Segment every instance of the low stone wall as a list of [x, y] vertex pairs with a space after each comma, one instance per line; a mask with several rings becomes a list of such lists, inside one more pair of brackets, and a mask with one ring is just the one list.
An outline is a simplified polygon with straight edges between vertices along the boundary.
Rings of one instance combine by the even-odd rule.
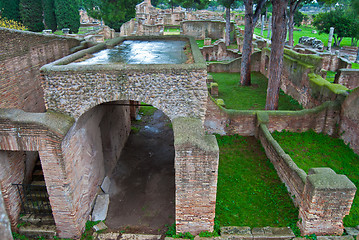
[[301, 235], [308, 235], [312, 234], [321, 235], [342, 235], [344, 229], [343, 222], [343, 218], [348, 215], [355, 195], [356, 189], [355, 185], [344, 175], [336, 174], [331, 168], [313, 168], [309, 170], [308, 175], [296, 165], [289, 155], [285, 154], [283, 150], [273, 138], [265, 124], [266, 120], [262, 115], [259, 119], [259, 138], [266, 152], [266, 154], [273, 164], [280, 178], [286, 185], [293, 198], [294, 203], [299, 207], [299, 220], [297, 224], [301, 231]]
[[131, 20], [121, 25], [120, 32], [120, 36], [131, 36], [132, 34], [135, 30], [135, 25], [137, 24], [135, 19], [131, 19]]
[[215, 45], [205, 46], [200, 49], [203, 56], [206, 61], [220, 61], [231, 60], [239, 57], [242, 55], [237, 52], [233, 50], [227, 48], [224, 41], [222, 40], [218, 40], [213, 44]]
[[297, 166], [288, 154], [285, 153], [278, 143], [274, 140], [265, 124], [260, 124], [259, 126], [258, 137], [262, 145], [265, 150], [267, 156], [271, 161], [274, 166], [281, 181], [285, 183], [295, 205], [295, 206], [299, 207], [302, 201], [302, 195], [307, 175], [304, 171]]
[[[339, 84], [334, 84], [330, 83], [321, 77], [323, 58], [317, 55], [307, 54], [301, 54], [289, 49], [285, 49], [283, 62], [283, 66], [281, 78], [281, 89], [287, 94], [291, 96], [295, 99], [305, 108], [312, 108], [318, 106], [327, 101], [343, 100], [347, 94], [347, 88]], [[262, 51], [260, 72], [268, 78], [268, 72], [270, 49], [264, 48]]]
[[[186, 21], [182, 21], [180, 25], [181, 33], [182, 34], [194, 37], [197, 40], [202, 40], [207, 37], [211, 38], [212, 39], [220, 39], [224, 38], [225, 28], [225, 21], [220, 21], [200, 20], [196, 20], [192, 21], [184, 20]], [[234, 26], [232, 22], [231, 25], [231, 32], [234, 28]]]
[[298, 111], [277, 111], [243, 110], [232, 110], [223, 108], [219, 106], [210, 98], [207, 102], [207, 111], [204, 125], [207, 132], [210, 133], [217, 133], [223, 135], [228, 135], [237, 134], [245, 136], [255, 136], [257, 132], [257, 119], [256, 115], [261, 112], [265, 112], [269, 115], [268, 128], [272, 131], [278, 131], [287, 130], [297, 132], [307, 131], [307, 130], [312, 129], [317, 132], [323, 132], [327, 134], [332, 135], [337, 133], [337, 126], [340, 120], [340, 111], [341, 106], [339, 102], [327, 102], [315, 108]]
[[341, 119], [339, 129], [340, 127], [340, 138], [353, 149], [355, 153], [359, 154], [359, 107], [358, 109], [359, 103], [359, 88], [358, 88], [351, 93], [345, 100], [342, 105], [340, 117]]
[[208, 63], [207, 66], [207, 71], [210, 72], [231, 72], [233, 73], [240, 72], [241, 66], [241, 57], [240, 57], [226, 63]]
[[71, 49], [79, 45], [80, 41], [75, 39], [53, 35], [45, 35], [37, 33], [0, 28], [0, 108], [15, 108], [22, 109], [29, 112], [45, 112], [45, 106], [43, 96], [43, 90], [40, 83], [40, 70], [41, 66], [67, 55], [71, 52]]
[[335, 77], [334, 83], [340, 84], [348, 88], [349, 89], [354, 89], [358, 87], [359, 87], [359, 69], [339, 69]]

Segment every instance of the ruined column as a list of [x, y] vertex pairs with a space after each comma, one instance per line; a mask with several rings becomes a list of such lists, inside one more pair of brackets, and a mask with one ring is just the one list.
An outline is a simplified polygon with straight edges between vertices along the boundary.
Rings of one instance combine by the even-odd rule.
[[328, 41], [328, 51], [331, 51], [332, 39], [333, 39], [334, 27], [331, 27], [330, 29]]
[[264, 27], [265, 17], [266, 16], [262, 15], [261, 22], [261, 36], [263, 36]]
[[214, 136], [205, 135], [201, 119], [180, 117], [173, 120], [175, 155], [175, 161], [176, 207], [176, 233], [189, 232], [196, 235], [202, 231], [208, 231], [212, 232], [214, 229], [214, 224], [217, 184], [219, 153], [218, 145]]
[[269, 19], [268, 25], [268, 29], [267, 38], [270, 39], [271, 39], [271, 35], [272, 23], [272, 16], [270, 16]]
[[319, 235], [342, 235], [344, 227], [343, 224], [343, 218], [348, 215], [352, 205], [356, 190], [355, 185], [344, 175], [336, 174], [331, 168], [313, 168], [309, 170], [303, 192], [302, 202], [300, 203], [299, 212], [299, 218], [298, 227], [300, 228], [302, 236], [314, 234]]

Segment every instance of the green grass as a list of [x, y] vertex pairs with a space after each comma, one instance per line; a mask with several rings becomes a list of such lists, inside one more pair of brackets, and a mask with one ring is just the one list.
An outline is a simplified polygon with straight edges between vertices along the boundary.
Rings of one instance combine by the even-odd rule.
[[[316, 28], [309, 26], [302, 26], [298, 27], [294, 27], [303, 30], [301, 31], [294, 31], [293, 34], [294, 41], [294, 45], [298, 44], [298, 42], [299, 38], [303, 36], [314, 37], [322, 41], [325, 47], [328, 43], [328, 38], [329, 34], [324, 34], [326, 33], [321, 34], [317, 33], [316, 34], [312, 33], [312, 30], [316, 30]], [[340, 45], [341, 46], [351, 46], [351, 38], [347, 37], [343, 39]], [[255, 28], [254, 33], [259, 36], [260, 36], [261, 30], [260, 28]], [[269, 31], [264, 31], [262, 37], [267, 38], [267, 32]], [[244, 28], [244, 26], [240, 26], [243, 28]], [[334, 38], [333, 40], [333, 45], [334, 43]]]
[[352, 69], [359, 69], [359, 64], [357, 63], [352, 63]]
[[[154, 112], [158, 109], [152, 106], [140, 106], [139, 113], [140, 114], [144, 116], [150, 116], [154, 114]], [[140, 104], [144, 104], [146, 103], [142, 103]]]
[[[200, 48], [204, 46], [204, 40], [196, 40], [198, 47]], [[217, 41], [216, 39], [212, 39], [211, 42], [212, 46], [216, 40]]]
[[[218, 98], [222, 98], [224, 101], [227, 109], [248, 110], [264, 110], [265, 106], [267, 90], [267, 79], [263, 74], [253, 72], [251, 75], [252, 86], [239, 86], [240, 77], [240, 73], [209, 73], [214, 77], [214, 81], [218, 83], [219, 94]], [[302, 108], [298, 102], [282, 92], [280, 93], [279, 100], [279, 110], [301, 110]]]
[[[336, 173], [345, 175], [357, 186], [359, 186], [359, 156], [354, 153], [352, 149], [348, 146], [340, 139], [331, 137], [321, 133], [318, 134], [311, 130], [311, 131], [300, 133], [294, 133], [285, 131], [281, 132], [274, 132], [272, 135], [278, 142], [286, 153], [289, 154], [298, 166], [308, 173], [309, 168], [320, 167], [331, 167]], [[357, 193], [355, 198], [349, 215], [345, 217], [343, 222], [346, 227], [354, 227], [359, 225], [359, 198]]]
[[326, 80], [329, 82], [333, 83], [335, 78], [336, 72], [331, 71], [327, 71]]
[[180, 35], [180, 29], [178, 28], [165, 28], [164, 31], [164, 35]]
[[238, 226], [261, 227], [269, 226], [274, 227], [294, 226], [298, 219], [298, 212], [291, 200], [285, 186], [280, 180], [272, 164], [267, 158], [260, 142], [253, 137], [245, 137], [236, 135], [230, 136], [222, 136], [216, 135], [220, 151], [216, 209], [216, 219], [221, 226]]

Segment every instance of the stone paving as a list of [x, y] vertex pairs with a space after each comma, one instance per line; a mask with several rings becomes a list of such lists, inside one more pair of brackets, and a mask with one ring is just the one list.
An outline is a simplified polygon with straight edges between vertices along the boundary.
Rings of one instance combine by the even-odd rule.
[[[217, 237], [202, 237], [196, 236], [193, 240], [285, 240], [289, 239], [298, 240], [304, 240], [307, 238], [300, 237], [296, 237], [290, 228], [288, 227], [275, 228], [271, 227], [252, 228], [248, 227], [236, 227], [231, 226], [229, 227], [221, 227], [221, 236]], [[94, 233], [94, 239], [97, 240], [154, 240], [161, 239], [161, 235], [137, 234], [106, 233], [102, 233], [100, 234]], [[359, 235], [359, 225], [355, 228], [345, 228], [345, 232], [349, 235], [339, 236], [317, 236], [317, 240], [359, 240], [358, 233]], [[179, 238], [165, 237], [165, 240], [175, 240]]]

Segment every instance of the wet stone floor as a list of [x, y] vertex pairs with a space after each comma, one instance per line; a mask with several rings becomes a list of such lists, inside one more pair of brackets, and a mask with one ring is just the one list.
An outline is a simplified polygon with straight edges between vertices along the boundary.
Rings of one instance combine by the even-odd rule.
[[137, 40], [125, 40], [125, 41], [111, 49], [105, 49], [94, 54], [89, 58], [85, 60], [72, 63], [71, 64], [81, 65], [92, 64], [123, 63], [130, 64], [181, 64], [187, 62], [187, 57], [184, 51], [184, 49], [186, 42], [184, 41], [166, 40], [153, 40], [149, 41]]
[[139, 233], [162, 234], [167, 231], [166, 224], [171, 226], [174, 222], [175, 210], [174, 153], [173, 138], [173, 131], [169, 119], [161, 111], [156, 110], [153, 115], [143, 115], [141, 120], [132, 123], [132, 130], [130, 135], [121, 154], [120, 158], [111, 176], [110, 203], [107, 217], [105, 223], [111, 230], [123, 230], [127, 233]]

